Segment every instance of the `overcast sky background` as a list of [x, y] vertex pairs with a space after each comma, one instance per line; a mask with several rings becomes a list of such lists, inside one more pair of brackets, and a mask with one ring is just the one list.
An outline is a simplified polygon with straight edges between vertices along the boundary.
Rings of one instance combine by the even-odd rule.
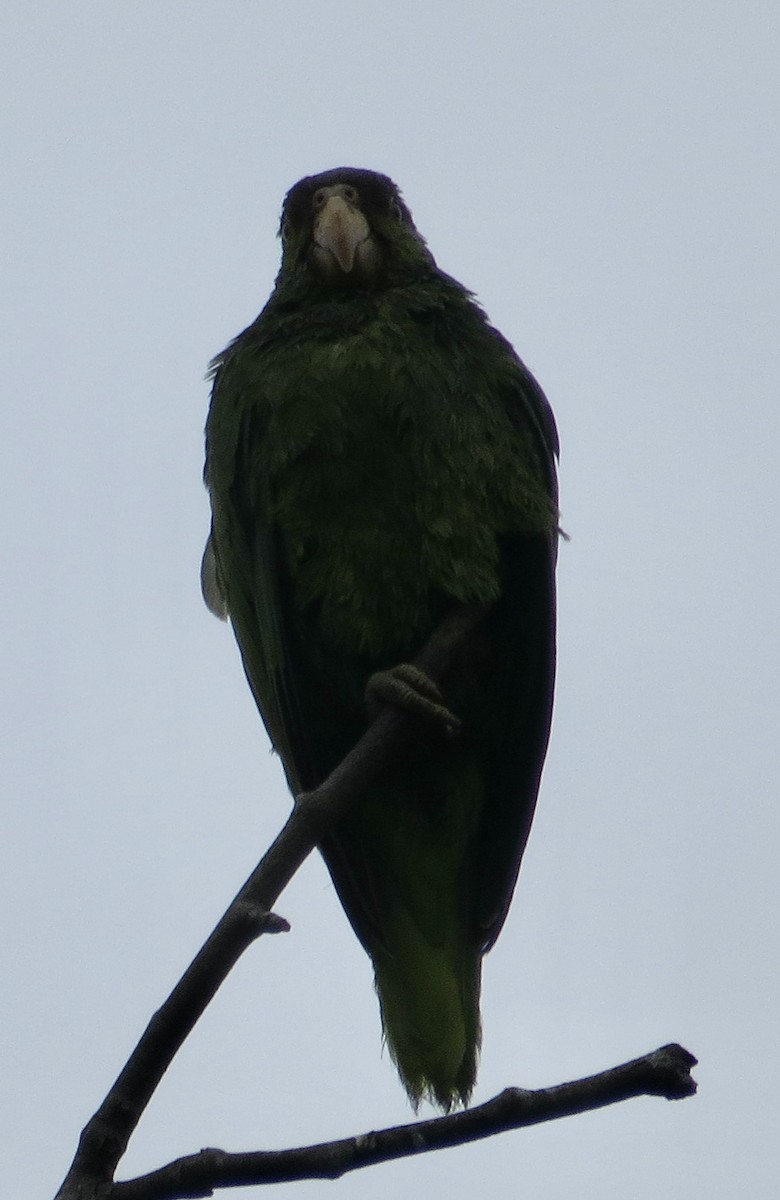
[[[397, 179], [441, 266], [471, 287], [545, 387], [560, 422], [563, 523], [573, 538], [560, 554], [560, 664], [555, 724], [538, 813], [510, 919], [484, 970], [484, 1051], [475, 1102], [510, 1084], [539, 1087], [594, 1072], [676, 1039], [699, 1057], [700, 1096], [678, 1104], [648, 1099], [345, 1178], [276, 1189], [277, 1197], [426, 1195], [654, 1200], [767, 1194], [780, 1169], [778, 1079], [778, 501], [778, 13], [777, 2], [448, 3], [9, 2], [0, 52], [4, 118], [3, 185], [2, 625], [3, 747], [0, 1128], [4, 1190], [16, 1200], [51, 1196], [69, 1164], [79, 1135], [145, 1025], [286, 816], [290, 802], [244, 681], [232, 635], [202, 607], [197, 572], [209, 514], [201, 479], [206, 364], [263, 306], [278, 265], [276, 230], [282, 195], [300, 176], [341, 164], [378, 168]], [[369, 964], [346, 923], [322, 864], [312, 857], [278, 904], [293, 933], [261, 941], [240, 963], [162, 1083], [119, 1170], [122, 1179], [202, 1147], [273, 1148], [348, 1135], [412, 1117], [381, 1039]]]

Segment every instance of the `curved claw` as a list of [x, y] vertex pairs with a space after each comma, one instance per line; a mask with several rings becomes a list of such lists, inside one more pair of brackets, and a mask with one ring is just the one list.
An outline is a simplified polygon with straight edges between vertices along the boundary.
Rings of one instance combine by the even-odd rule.
[[385, 671], [377, 672], [370, 677], [366, 689], [366, 696], [369, 703], [390, 703], [434, 726], [448, 738], [454, 738], [461, 730], [461, 720], [444, 705], [440, 689], [428, 675], [412, 664], [403, 663]]

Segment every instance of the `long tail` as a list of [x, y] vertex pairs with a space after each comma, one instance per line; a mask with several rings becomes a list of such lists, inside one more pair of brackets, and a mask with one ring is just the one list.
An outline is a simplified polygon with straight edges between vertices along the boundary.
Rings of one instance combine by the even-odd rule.
[[415, 1109], [426, 1098], [448, 1112], [457, 1103], [467, 1104], [474, 1085], [481, 1038], [479, 1003], [482, 957], [459, 930], [439, 945], [432, 945], [405, 907], [398, 905], [385, 932], [387, 947], [374, 957], [375, 981], [388, 1048]]

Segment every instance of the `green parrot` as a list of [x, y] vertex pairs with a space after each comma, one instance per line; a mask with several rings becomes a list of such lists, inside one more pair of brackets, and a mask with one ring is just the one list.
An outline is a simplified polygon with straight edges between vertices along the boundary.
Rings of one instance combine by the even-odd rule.
[[[555, 422], [540, 386], [464, 287], [438, 268], [394, 182], [371, 170], [340, 168], [302, 179], [285, 197], [281, 221], [282, 261], [273, 292], [258, 318], [213, 361], [213, 390], [207, 423], [205, 476], [213, 518], [202, 566], [203, 593], [210, 610], [232, 622], [249, 685], [294, 795], [317, 786], [351, 749], [373, 719], [368, 694], [403, 705], [413, 696], [424, 710], [408, 753], [338, 823], [320, 848], [347, 917], [373, 964], [386, 1043], [415, 1109], [424, 1097], [446, 1110], [468, 1100], [474, 1086], [481, 1035], [479, 1004], [482, 957], [496, 940], [507, 914], [533, 815], [550, 728], [555, 661], [555, 563], [559, 530], [555, 462], [558, 450]], [[486, 613], [458, 652], [439, 689], [408, 665], [446, 614], [460, 604], [486, 605]]]

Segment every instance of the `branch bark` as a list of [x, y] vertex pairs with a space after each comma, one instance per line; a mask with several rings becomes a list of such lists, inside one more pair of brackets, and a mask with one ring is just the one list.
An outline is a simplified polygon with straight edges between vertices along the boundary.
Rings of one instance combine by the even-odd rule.
[[[131, 1181], [114, 1183], [115, 1170], [147, 1105], [174, 1056], [243, 952], [260, 934], [285, 931], [290, 926], [271, 910], [279, 895], [323, 835], [403, 749], [414, 732], [414, 721], [396, 708], [387, 708], [375, 719], [363, 737], [330, 776], [315, 790], [297, 798], [290, 818], [160, 1009], [156, 1012], [102, 1105], [84, 1128], [72, 1166], [54, 1200], [174, 1200], [212, 1195], [215, 1188], [310, 1178], [332, 1178], [375, 1163], [480, 1139], [500, 1132], [594, 1109], [642, 1094], [681, 1098], [697, 1090], [689, 1071], [697, 1060], [680, 1046], [670, 1045], [596, 1076], [538, 1091], [509, 1088], [486, 1104], [456, 1114], [319, 1145], [281, 1151], [232, 1154], [209, 1148]], [[441, 680], [462, 643], [486, 612], [476, 605], [453, 609], [414, 662], [435, 681]]]
[[111, 1200], [179, 1200], [213, 1195], [216, 1188], [296, 1181], [306, 1179], [335, 1179], [352, 1170], [485, 1138], [502, 1132], [589, 1111], [641, 1095], [655, 1095], [674, 1100], [693, 1095], [697, 1088], [689, 1072], [697, 1060], [679, 1045], [670, 1044], [640, 1058], [580, 1080], [541, 1090], [508, 1088], [485, 1104], [440, 1118], [367, 1133], [333, 1142], [279, 1151], [228, 1153], [218, 1149], [205, 1149], [131, 1181], [115, 1184], [110, 1193]]

